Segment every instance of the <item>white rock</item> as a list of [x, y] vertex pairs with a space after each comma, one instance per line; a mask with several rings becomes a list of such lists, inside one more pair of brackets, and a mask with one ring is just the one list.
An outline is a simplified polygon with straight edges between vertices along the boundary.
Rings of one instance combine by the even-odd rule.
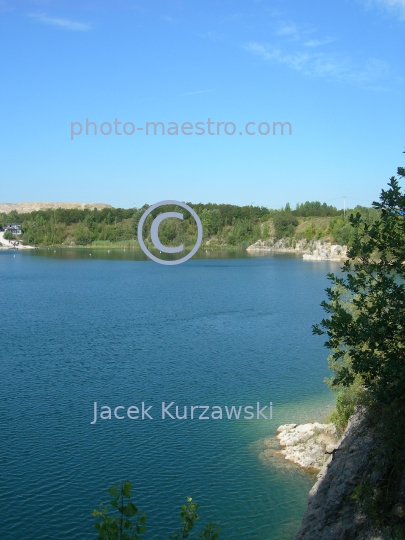
[[331, 452], [336, 444], [338, 439], [336, 430], [333, 424], [321, 424], [316, 422], [301, 425], [293, 424], [288, 424], [281, 426], [277, 429], [280, 446], [285, 447], [281, 452], [285, 458], [303, 467], [310, 468], [321, 469], [328, 456], [324, 454], [326, 451]]
[[266, 240], [259, 240], [254, 244], [248, 247], [246, 251], [253, 252], [278, 252], [303, 253], [303, 259], [317, 261], [323, 260], [336, 261], [344, 261], [347, 257], [347, 247], [319, 240], [309, 242], [304, 239], [299, 240], [283, 239], [277, 241], [273, 238]]

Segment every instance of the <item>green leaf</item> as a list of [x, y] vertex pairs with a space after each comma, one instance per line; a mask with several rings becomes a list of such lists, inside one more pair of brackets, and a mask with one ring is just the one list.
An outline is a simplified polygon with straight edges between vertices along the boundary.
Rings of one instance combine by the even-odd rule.
[[130, 481], [128, 480], [123, 484], [122, 489], [122, 495], [125, 497], [130, 498], [132, 495], [131, 491], [132, 487], [132, 485]]
[[117, 498], [118, 496], [118, 485], [113, 485], [108, 491], [108, 492], [113, 498]]
[[133, 503], [129, 502], [128, 504], [123, 507], [123, 514], [126, 516], [130, 517], [135, 515], [138, 513], [138, 509], [136, 507]]

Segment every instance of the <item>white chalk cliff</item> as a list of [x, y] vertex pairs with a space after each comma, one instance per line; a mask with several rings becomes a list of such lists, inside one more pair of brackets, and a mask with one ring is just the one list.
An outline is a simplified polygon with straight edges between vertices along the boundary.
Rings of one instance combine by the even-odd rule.
[[259, 240], [247, 248], [247, 251], [251, 253], [258, 252], [262, 253], [266, 252], [293, 253], [302, 254], [304, 259], [317, 261], [326, 260], [339, 262], [345, 260], [347, 256], [347, 247], [320, 240], [314, 240], [309, 242], [304, 239], [296, 240], [288, 238], [277, 240], [271, 238], [267, 240]]

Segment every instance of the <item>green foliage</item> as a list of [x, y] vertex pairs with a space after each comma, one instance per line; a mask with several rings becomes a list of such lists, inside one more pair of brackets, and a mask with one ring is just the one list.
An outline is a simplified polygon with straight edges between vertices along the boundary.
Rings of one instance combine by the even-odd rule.
[[193, 502], [192, 498], [188, 497], [187, 500], [188, 504], [182, 505], [180, 514], [181, 520], [183, 524], [181, 528], [181, 532], [170, 535], [169, 540], [174, 540], [187, 539], [192, 531], [194, 527], [195, 523], [199, 518], [199, 517], [196, 511], [198, 509], [199, 505]]
[[261, 234], [260, 226], [253, 223], [247, 219], [237, 219], [233, 221], [233, 225], [228, 234], [226, 240], [228, 244], [232, 246], [243, 245], [248, 245], [254, 242], [260, 238]]
[[294, 234], [296, 226], [298, 225], [298, 221], [296, 217], [292, 213], [288, 211], [281, 211], [273, 217], [273, 221], [275, 229], [275, 234], [277, 239], [283, 238], [287, 236], [291, 237]]
[[[22, 222], [24, 233], [21, 240], [27, 244], [40, 246], [57, 245], [77, 245], [84, 246], [99, 242], [117, 243], [137, 241], [137, 228], [142, 215], [149, 205], [145, 204], [141, 208], [123, 209], [119, 208], [89, 209], [71, 209], [41, 210], [19, 215], [16, 211], [6, 214], [0, 214], [0, 225], [4, 226], [11, 222]], [[200, 204], [187, 203], [199, 216], [203, 224], [204, 238], [214, 245], [227, 245], [240, 248], [245, 247], [261, 238], [268, 239], [270, 235], [269, 221], [274, 220], [276, 238], [293, 237], [298, 221], [297, 217], [317, 216], [326, 217], [340, 216], [341, 212], [323, 203], [308, 201], [292, 210], [288, 202], [282, 210], [274, 210], [261, 206], [241, 206], [226, 204]], [[154, 210], [146, 220], [143, 231], [146, 244], [150, 243], [150, 229], [153, 219], [162, 212], [175, 211], [183, 214], [184, 220], [172, 219], [164, 220], [159, 227], [159, 236], [163, 244], [170, 247], [182, 244], [187, 247], [194, 245], [197, 235], [197, 231], [193, 217], [182, 208], [169, 205]], [[341, 218], [337, 217], [332, 223], [328, 233], [345, 244], [349, 225]], [[320, 238], [327, 231], [311, 226], [304, 234], [300, 233], [300, 237], [305, 237], [309, 240]], [[368, 209], [360, 209], [365, 214]]]
[[346, 216], [340, 215], [331, 221], [327, 232], [332, 238], [333, 242], [342, 245], [351, 246], [356, 236], [356, 229], [352, 227], [350, 219], [353, 214], [353, 212], [361, 214], [362, 223], [365, 225], [370, 226], [378, 220], [380, 212], [375, 208], [369, 208], [357, 206], [351, 213], [347, 212]]
[[334, 411], [330, 415], [330, 420], [335, 426], [338, 432], [342, 434], [347, 426], [350, 418], [353, 414], [357, 406], [362, 404], [366, 404], [367, 396], [365, 392], [362, 379], [360, 377], [356, 377], [354, 381], [350, 386], [341, 388], [337, 393], [336, 398], [336, 403]]
[[14, 223], [19, 222], [19, 215], [16, 210], [12, 210], [9, 214], [6, 215], [6, 219], [7, 223]]
[[385, 525], [387, 516], [389, 515], [390, 507], [388, 499], [384, 495], [384, 491], [373, 485], [369, 478], [366, 478], [360, 485], [356, 486], [351, 497], [353, 498], [372, 522], [372, 523], [381, 527]]
[[[348, 224], [340, 227], [340, 234], [347, 234], [348, 243], [352, 244], [343, 268], [344, 277], [328, 276], [334, 287], [327, 289], [328, 301], [322, 304], [329, 317], [313, 328], [314, 333], [327, 335], [326, 347], [330, 348], [329, 366], [333, 373], [327, 384], [337, 391], [336, 409], [330, 417], [340, 432], [344, 429], [351, 415], [358, 405], [363, 405], [368, 427], [373, 435], [373, 446], [369, 467], [363, 481], [354, 490], [352, 496], [372, 524], [383, 529], [383, 538], [398, 539], [405, 537], [405, 529], [403, 517], [403, 488], [405, 480], [405, 252], [405, 196], [401, 191], [398, 180], [392, 176], [388, 185], [390, 189], [381, 191], [380, 202], [373, 203], [373, 209], [358, 208], [358, 213], [349, 217]], [[404, 168], [398, 168], [398, 175], [403, 178], [405, 174]], [[338, 219], [331, 223], [331, 231], [337, 227]]]
[[[107, 491], [112, 498], [109, 504], [111, 507], [101, 504], [99, 510], [93, 510], [92, 516], [102, 519], [94, 525], [99, 534], [98, 540], [136, 540], [141, 539], [142, 535], [146, 532], [146, 515], [139, 516], [138, 508], [131, 502], [132, 494], [132, 483], [128, 480], [112, 487]], [[190, 538], [194, 530], [195, 525], [199, 518], [197, 511], [199, 505], [193, 501], [191, 497], [187, 497], [187, 504], [182, 505], [180, 514], [182, 525], [179, 533], [174, 533], [169, 536], [169, 540], [184, 540]], [[208, 523], [205, 527], [203, 531], [199, 533], [198, 538], [208, 540], [216, 540], [219, 536], [219, 526], [215, 523]], [[111, 510], [116, 513], [113, 515], [108, 515]]]
[[110, 508], [101, 504], [99, 510], [93, 510], [92, 516], [101, 518], [101, 521], [96, 523], [95, 527], [99, 533], [99, 540], [138, 540], [146, 530], [145, 524], [146, 520], [146, 515], [138, 516], [138, 510], [135, 505], [131, 502], [132, 492], [132, 485], [128, 480], [112, 487], [108, 491], [112, 499], [109, 505], [119, 513], [112, 516], [108, 515]]
[[297, 237], [301, 237], [306, 239], [308, 243], [309, 241], [320, 239], [325, 234], [323, 230], [315, 225], [316, 224], [312, 223], [308, 225], [304, 229], [303, 233], [297, 234]]
[[293, 211], [294, 215], [303, 217], [310, 216], [319, 216], [323, 217], [328, 216], [334, 216], [339, 215], [342, 211], [338, 211], [336, 207], [327, 205], [326, 203], [320, 203], [319, 201], [315, 201], [311, 202], [307, 201], [305, 203], [297, 204], [295, 210]]
[[[180, 514], [182, 525], [180, 533], [175, 533], [169, 536], [169, 540], [183, 540], [188, 538], [193, 530], [196, 522], [199, 518], [197, 511], [199, 505], [192, 500], [189, 496], [187, 499], [187, 504], [182, 505]], [[197, 538], [211, 540], [216, 540], [219, 535], [219, 527], [214, 523], [210, 523], [205, 526], [204, 532], [203, 530]]]
[[341, 216], [331, 221], [329, 227], [328, 232], [331, 236], [334, 242], [340, 245], [350, 246], [352, 242], [355, 232], [351, 226], [348, 216], [347, 218]]
[[265, 239], [269, 238], [270, 234], [270, 228], [268, 223], [266, 222], [262, 225], [261, 230], [261, 239], [265, 240]]
[[208, 523], [205, 527], [204, 531], [200, 534], [199, 538], [207, 540], [216, 540], [219, 536], [220, 529], [219, 528], [216, 523]]
[[10, 231], [5, 231], [3, 235], [3, 238], [6, 240], [14, 240], [15, 238], [12, 232]]
[[215, 204], [211, 203], [205, 204], [200, 203], [198, 204], [194, 204], [189, 202], [188, 205], [195, 210], [197, 214], [201, 217], [203, 211], [206, 210], [212, 213], [213, 226], [219, 229], [225, 226], [231, 225], [236, 220], [242, 220], [246, 219], [254, 223], [258, 222], [261, 220], [268, 219], [270, 210], [262, 206], [239, 206], [227, 204]]
[[137, 235], [138, 225], [141, 218], [143, 214], [147, 209], [149, 206], [147, 203], [140, 208], [134, 210], [133, 216], [131, 221], [132, 231], [135, 238]]
[[91, 244], [92, 240], [94, 239], [94, 237], [89, 227], [83, 223], [80, 223], [77, 227], [75, 231], [74, 237], [76, 245], [86, 245]]
[[[405, 196], [401, 192], [397, 178], [392, 177], [387, 191], [382, 191], [379, 202], [372, 203], [380, 216], [370, 224], [358, 213], [354, 216], [350, 216], [350, 223], [355, 232], [352, 246], [348, 253], [348, 259], [341, 270], [348, 275], [344, 279], [331, 274], [327, 275], [335, 287], [327, 289], [328, 301], [321, 304], [331, 317], [314, 326], [314, 334], [327, 334], [328, 340], [325, 344], [332, 352], [331, 356], [335, 372], [331, 386], [336, 388], [352, 386], [356, 376], [360, 376], [365, 387], [373, 398], [382, 403], [390, 403], [394, 400], [405, 400], [405, 264]], [[346, 303], [348, 296], [354, 309], [348, 309]], [[344, 363], [346, 358], [350, 359], [349, 364]]]

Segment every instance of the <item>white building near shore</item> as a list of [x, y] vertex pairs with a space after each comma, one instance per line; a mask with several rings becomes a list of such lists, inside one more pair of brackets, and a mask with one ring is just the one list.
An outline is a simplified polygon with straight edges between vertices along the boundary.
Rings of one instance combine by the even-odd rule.
[[5, 231], [8, 231], [15, 235], [21, 235], [22, 233], [22, 228], [21, 224], [17, 223], [10, 223], [5, 227]]

